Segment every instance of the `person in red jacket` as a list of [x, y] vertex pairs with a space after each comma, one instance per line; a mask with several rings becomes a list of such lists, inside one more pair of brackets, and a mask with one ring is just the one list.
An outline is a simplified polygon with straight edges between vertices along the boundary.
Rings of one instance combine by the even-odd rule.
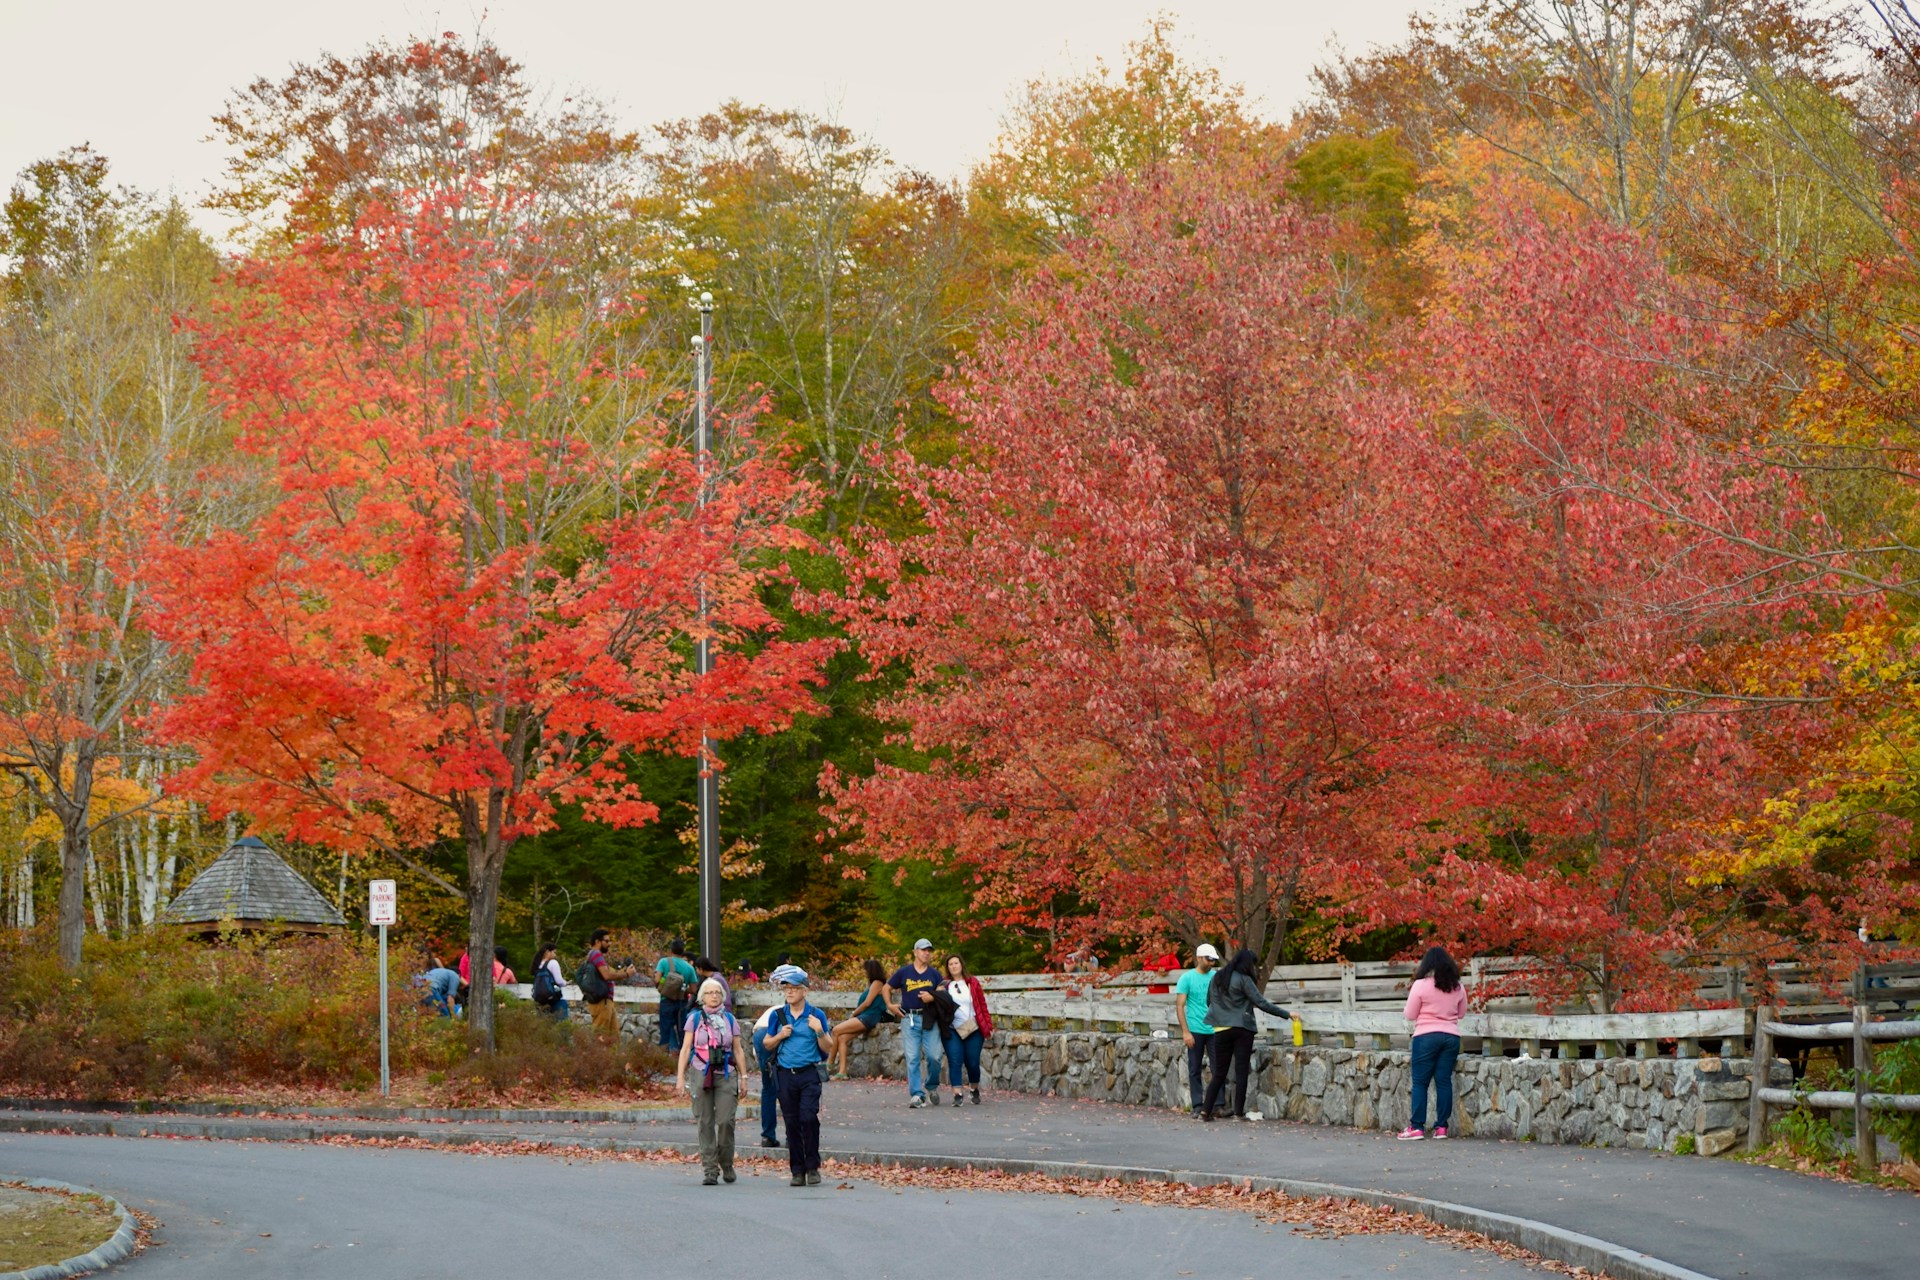
[[961, 955], [951, 954], [945, 959], [946, 993], [956, 1006], [951, 1026], [942, 1030], [955, 1106], [962, 1105], [961, 1085], [963, 1064], [971, 1089], [971, 1100], [977, 1106], [980, 1102], [981, 1050], [994, 1029], [984, 991], [978, 980], [968, 973]]

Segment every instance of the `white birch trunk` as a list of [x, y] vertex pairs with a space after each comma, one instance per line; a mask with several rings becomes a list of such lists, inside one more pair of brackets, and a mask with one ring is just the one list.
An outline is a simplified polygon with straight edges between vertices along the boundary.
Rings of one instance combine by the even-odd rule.
[[134, 893], [134, 855], [133, 842], [136, 832], [129, 830], [130, 824], [124, 820], [115, 824], [119, 831], [115, 844], [119, 865], [119, 893], [117, 905], [117, 921], [122, 937], [130, 933], [131, 919], [130, 909]]
[[[155, 922], [159, 906], [161, 850], [158, 808], [149, 809], [141, 828], [138, 854], [139, 918], [142, 929], [151, 928]], [[144, 789], [156, 794], [165, 779], [152, 760], [143, 760], [137, 771]]]
[[93, 919], [96, 931], [102, 934], [107, 933], [107, 918], [98, 859], [90, 847], [86, 855], [85, 870], [86, 886], [91, 895]]

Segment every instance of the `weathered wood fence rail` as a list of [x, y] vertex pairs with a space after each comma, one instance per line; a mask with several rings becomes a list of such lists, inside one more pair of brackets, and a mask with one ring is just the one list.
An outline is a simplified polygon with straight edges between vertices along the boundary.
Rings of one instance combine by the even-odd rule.
[[1864, 1004], [1854, 1006], [1852, 1020], [1844, 1023], [1792, 1023], [1775, 1020], [1773, 1008], [1761, 1007], [1755, 1015], [1754, 1056], [1757, 1063], [1771, 1060], [1775, 1039], [1820, 1040], [1851, 1039], [1855, 1089], [1805, 1092], [1756, 1086], [1751, 1093], [1747, 1149], [1756, 1150], [1765, 1145], [1771, 1106], [1852, 1111], [1857, 1163], [1864, 1173], [1878, 1172], [1877, 1142], [1871, 1119], [1872, 1111], [1920, 1112], [1920, 1094], [1889, 1094], [1870, 1092], [1873, 1044], [1920, 1038], [1920, 1021], [1871, 1021], [1871, 1010]]
[[[1743, 1056], [1754, 1032], [1751, 1011], [1733, 1006], [1745, 989], [1737, 971], [1726, 969], [1695, 971], [1695, 996], [1702, 1008], [1650, 1013], [1535, 1012], [1538, 1002], [1524, 979], [1538, 964], [1525, 958], [1489, 958], [1470, 961], [1463, 979], [1484, 1007], [1462, 1020], [1463, 1049], [1489, 1056], [1648, 1058], [1661, 1056], [1668, 1044], [1676, 1057]], [[1052, 973], [983, 976], [995, 1020], [1014, 1029], [1097, 1030], [1178, 1035], [1174, 996], [1147, 988], [1166, 984], [1170, 975], [1137, 971], [1116, 975]], [[1306, 1042], [1345, 1047], [1387, 1048], [1407, 1043], [1409, 1029], [1400, 1013], [1415, 966], [1409, 962], [1277, 966], [1265, 988], [1269, 999], [1298, 1014]], [[1848, 981], [1817, 981], [1802, 966], [1773, 966], [1766, 979], [1782, 1003], [1770, 1013], [1812, 1019], [1853, 1006], [1872, 1010], [1911, 1001], [1920, 1005], [1920, 965], [1883, 965], [1859, 969]], [[817, 1006], [837, 1014], [849, 1011], [863, 998], [860, 991], [817, 989], [809, 996]], [[1793, 1032], [1799, 1039], [1847, 1039], [1852, 1023], [1815, 1022]], [[614, 997], [622, 1004], [657, 1005], [657, 992], [650, 986], [619, 984]], [[736, 992], [743, 1008], [756, 1014], [776, 997], [766, 986]], [[1291, 1026], [1260, 1013], [1259, 1022], [1270, 1041], [1291, 1036]], [[523, 984], [507, 990], [526, 999], [531, 987]], [[567, 987], [568, 1000], [578, 1000], [577, 988]]]
[[[1707, 1045], [1726, 1056], [1740, 1056], [1749, 1032], [1748, 1011], [1737, 1009], [1626, 1014], [1540, 1014], [1500, 1011], [1468, 1014], [1460, 1026], [1467, 1048], [1489, 1056], [1503, 1056], [1510, 1047], [1530, 1057], [1658, 1057], [1662, 1042], [1672, 1042], [1679, 1058], [1698, 1057]], [[1106, 991], [1082, 994], [1030, 989], [995, 990], [988, 1001], [997, 1023], [1029, 1029], [1110, 1030], [1175, 1033], [1173, 996], [1138, 992], [1122, 997]], [[1410, 1032], [1397, 1003], [1391, 1010], [1327, 1008], [1302, 1003], [1297, 1010], [1304, 1034], [1317, 1043], [1384, 1048], [1406, 1043]], [[817, 990], [808, 996], [817, 1006], [837, 1014], [849, 1012], [863, 996], [859, 991]], [[736, 1002], [742, 1014], [756, 1014], [778, 998], [764, 986], [736, 991]], [[658, 995], [652, 987], [618, 985], [614, 997], [621, 1004], [657, 1005]], [[1270, 1041], [1283, 1041], [1291, 1037], [1291, 1024], [1260, 1012], [1256, 1018]], [[521, 998], [531, 998], [530, 984], [501, 988]], [[567, 998], [578, 1000], [577, 988], [567, 987]]]

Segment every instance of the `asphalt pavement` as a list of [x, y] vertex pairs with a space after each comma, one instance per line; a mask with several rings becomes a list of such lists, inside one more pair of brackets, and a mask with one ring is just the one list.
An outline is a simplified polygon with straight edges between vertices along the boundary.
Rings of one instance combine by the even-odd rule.
[[162, 1221], [149, 1250], [115, 1270], [133, 1280], [334, 1280], [426, 1280], [430, 1278], [766, 1274], [810, 1280], [846, 1275], [923, 1280], [927, 1275], [992, 1275], [999, 1280], [1101, 1274], [1112, 1277], [1313, 1275], [1318, 1280], [1390, 1276], [1397, 1280], [1538, 1276], [1521, 1264], [1400, 1234], [1310, 1239], [1247, 1214], [1119, 1204], [1061, 1196], [899, 1190], [833, 1178], [817, 1188], [792, 1189], [783, 1169], [745, 1168], [736, 1186], [702, 1187], [697, 1166], [569, 1161], [545, 1156], [483, 1156], [447, 1151], [10, 1134], [0, 1136], [0, 1172], [53, 1177], [98, 1188]]
[[[989, 1092], [984, 1105], [910, 1110], [900, 1083], [835, 1082], [825, 1091], [823, 1149], [827, 1155], [863, 1159], [914, 1157], [980, 1162], [1037, 1162], [1099, 1177], [1124, 1168], [1169, 1171], [1181, 1176], [1254, 1176], [1419, 1197], [1484, 1210], [1582, 1235], [1719, 1280], [1802, 1280], [1910, 1280], [1920, 1272], [1920, 1196], [1846, 1184], [1724, 1159], [1480, 1139], [1399, 1143], [1388, 1133], [1276, 1122], [1202, 1124], [1170, 1111]], [[633, 1123], [505, 1122], [440, 1123], [262, 1118], [227, 1121], [0, 1112], [0, 1128], [52, 1125], [128, 1134], [144, 1131], [294, 1138], [337, 1132], [412, 1134], [439, 1141], [467, 1139], [690, 1146], [696, 1135], [684, 1112], [664, 1112]], [[889, 1223], [866, 1227], [877, 1257], [903, 1252]], [[757, 1141], [757, 1124], [741, 1125], [741, 1143]], [[21, 1169], [40, 1176], [67, 1177], [54, 1169]]]

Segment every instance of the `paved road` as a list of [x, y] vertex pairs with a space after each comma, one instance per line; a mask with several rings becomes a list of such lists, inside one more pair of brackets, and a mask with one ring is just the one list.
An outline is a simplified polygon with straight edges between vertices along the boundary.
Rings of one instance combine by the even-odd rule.
[[1243, 1214], [1119, 1205], [1068, 1197], [902, 1191], [851, 1183], [796, 1191], [776, 1170], [749, 1170], [735, 1187], [702, 1188], [697, 1168], [428, 1151], [11, 1134], [0, 1136], [0, 1175], [34, 1174], [95, 1187], [162, 1219], [154, 1247], [116, 1272], [132, 1280], [241, 1280], [351, 1277], [356, 1280], [589, 1275], [696, 1275], [713, 1273], [724, 1249], [727, 1274], [741, 1274], [742, 1251], [765, 1257], [764, 1274], [800, 1277], [852, 1275], [920, 1280], [929, 1275], [1082, 1276], [1092, 1264], [1111, 1277], [1300, 1275], [1435, 1280], [1460, 1276], [1537, 1277], [1537, 1271], [1401, 1234], [1312, 1240]]
[[[906, 1110], [903, 1085], [835, 1084], [839, 1115], [822, 1136], [827, 1147], [993, 1155], [1288, 1177], [1416, 1194], [1542, 1221], [1620, 1244], [1723, 1280], [1829, 1278], [1852, 1280], [1913, 1280], [1920, 1270], [1920, 1196], [1832, 1182], [1729, 1160], [1474, 1139], [1402, 1144], [1385, 1132], [1280, 1123], [1202, 1124], [1170, 1111], [1004, 1095], [979, 1108]], [[668, 1136], [691, 1127], [662, 1123], [638, 1126]]]
[[[1798, 1280], [1810, 1276], [1858, 1280], [1913, 1280], [1920, 1251], [1920, 1196], [1830, 1182], [1727, 1160], [1474, 1139], [1404, 1144], [1385, 1133], [1279, 1123], [1203, 1125], [1167, 1111], [989, 1092], [986, 1106], [908, 1110], [899, 1083], [834, 1083], [827, 1091], [823, 1144], [828, 1154], [927, 1155], [981, 1159], [1006, 1158], [1282, 1177], [1420, 1195], [1535, 1220], [1627, 1247], [1721, 1280]], [[588, 1140], [691, 1143], [696, 1135], [686, 1118], [666, 1115], [637, 1124], [486, 1123], [460, 1126], [358, 1123], [358, 1130], [464, 1131], [566, 1142]], [[123, 1133], [146, 1122], [136, 1117], [120, 1117]], [[752, 1141], [758, 1127], [742, 1126], [742, 1141]], [[871, 1234], [890, 1241], [884, 1227]]]

